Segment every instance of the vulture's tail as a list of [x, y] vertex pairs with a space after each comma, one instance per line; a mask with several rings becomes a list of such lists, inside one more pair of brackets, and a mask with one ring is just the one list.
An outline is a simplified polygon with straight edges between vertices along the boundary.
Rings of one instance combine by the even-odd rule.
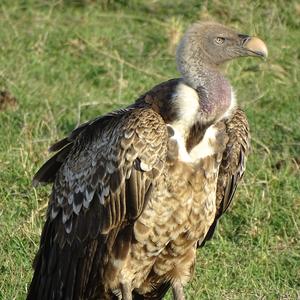
[[[98, 299], [97, 295], [104, 295], [101, 283], [101, 271], [99, 267], [101, 256], [102, 248], [105, 241], [99, 240], [93, 240], [87, 245], [73, 242], [71, 246], [66, 242], [62, 248], [55, 241], [55, 231], [54, 224], [48, 219], [44, 227], [42, 235], [40, 249], [36, 256], [34, 263], [34, 275], [28, 291], [27, 300], [57, 300]], [[106, 300], [113, 299], [112, 295], [106, 295], [100, 299]]]

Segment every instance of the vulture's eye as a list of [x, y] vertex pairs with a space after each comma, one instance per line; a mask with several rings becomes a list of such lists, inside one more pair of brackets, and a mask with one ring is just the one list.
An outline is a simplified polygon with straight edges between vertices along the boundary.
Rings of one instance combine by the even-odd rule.
[[221, 45], [225, 42], [225, 38], [221, 37], [218, 37], [214, 39], [214, 41], [217, 45]]

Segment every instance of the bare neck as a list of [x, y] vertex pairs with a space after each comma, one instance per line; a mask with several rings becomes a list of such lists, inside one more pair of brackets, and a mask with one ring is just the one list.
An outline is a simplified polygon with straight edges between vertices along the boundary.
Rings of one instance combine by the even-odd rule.
[[190, 64], [190, 66], [180, 70], [184, 80], [188, 85], [197, 91], [199, 98], [200, 109], [201, 119], [205, 119], [210, 121], [215, 120], [222, 116], [226, 111], [229, 107], [231, 102], [231, 87], [228, 81], [217, 68], [202, 64], [201, 62], [200, 62]]

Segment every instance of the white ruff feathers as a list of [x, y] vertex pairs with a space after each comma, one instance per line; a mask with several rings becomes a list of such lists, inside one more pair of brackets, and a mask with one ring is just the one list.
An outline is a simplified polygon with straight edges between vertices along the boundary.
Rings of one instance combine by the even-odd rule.
[[[180, 83], [177, 88], [176, 92], [173, 96], [174, 105], [176, 105], [178, 110], [179, 120], [167, 125], [173, 128], [174, 134], [171, 138], [172, 140], [176, 140], [178, 147], [178, 157], [180, 161], [191, 163], [195, 162], [206, 157], [214, 154], [214, 150], [213, 143], [216, 141], [217, 129], [212, 125], [207, 129], [203, 138], [200, 143], [193, 148], [190, 153], [187, 152], [186, 145], [186, 140], [188, 136], [190, 128], [197, 122], [197, 118], [199, 114], [200, 105], [199, 104], [199, 97], [196, 91], [192, 88], [183, 83]], [[232, 89], [230, 106], [219, 120], [229, 117], [236, 106], [236, 99], [234, 91]]]
[[200, 105], [199, 104], [199, 98], [197, 92], [192, 88], [183, 83], [179, 83], [178, 88], [177, 86], [176, 92], [173, 96], [174, 105], [176, 106], [178, 114], [179, 114], [178, 119], [180, 120], [173, 122], [172, 127], [182, 135], [182, 137], [186, 138], [188, 134], [188, 130], [192, 127], [192, 125], [196, 123], [199, 112]]
[[216, 129], [213, 125], [208, 128], [207, 129], [203, 138], [200, 143], [193, 148], [190, 153], [191, 160], [194, 162], [205, 157], [212, 155], [216, 152], [214, 150], [213, 143], [215, 142], [217, 131], [217, 127]]
[[193, 162], [189, 154], [186, 149], [186, 139], [188, 135], [188, 131], [196, 121], [197, 116], [199, 109], [199, 98], [197, 92], [192, 88], [183, 83], [179, 83], [177, 87], [176, 91], [173, 96], [174, 105], [176, 106], [179, 116], [178, 120], [173, 123], [168, 125], [173, 128], [174, 134], [171, 138], [172, 140], [176, 140], [178, 147], [178, 152], [179, 160], [185, 162]]

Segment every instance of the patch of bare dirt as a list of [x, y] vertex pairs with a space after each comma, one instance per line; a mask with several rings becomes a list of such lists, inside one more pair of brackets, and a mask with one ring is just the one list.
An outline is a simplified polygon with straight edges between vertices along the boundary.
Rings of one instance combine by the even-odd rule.
[[0, 111], [13, 110], [15, 110], [17, 107], [18, 106], [17, 99], [6, 90], [0, 90]]

